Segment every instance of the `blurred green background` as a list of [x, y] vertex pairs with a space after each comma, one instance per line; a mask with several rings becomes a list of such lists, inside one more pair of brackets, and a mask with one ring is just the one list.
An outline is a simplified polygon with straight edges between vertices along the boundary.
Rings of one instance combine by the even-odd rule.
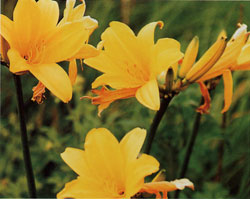
[[[45, 103], [39, 105], [31, 101], [32, 93], [31, 89], [38, 81], [30, 75], [22, 75], [27, 125], [30, 142], [32, 160], [39, 198], [53, 198], [63, 187], [65, 183], [74, 179], [77, 175], [60, 159], [60, 154], [67, 147], [83, 148], [85, 135], [91, 128], [106, 127], [119, 139], [130, 130], [136, 127], [148, 129], [156, 113], [144, 107], [134, 99], [121, 100], [112, 104], [108, 109], [103, 112], [101, 117], [97, 117], [97, 107], [91, 104], [90, 100], [78, 100], [82, 95], [91, 95], [90, 90], [91, 83], [100, 73], [84, 65], [84, 70], [79, 72], [77, 83], [74, 87], [73, 99], [67, 104], [61, 102], [47, 91]], [[219, 84], [212, 94], [212, 107], [209, 114], [202, 116], [201, 124], [199, 133], [186, 176], [195, 184], [195, 191], [185, 190], [180, 193], [180, 198], [247, 198], [250, 194], [249, 178], [250, 174], [249, 148], [250, 144], [249, 130], [250, 114], [250, 85], [249, 72], [238, 71], [233, 73], [234, 85], [233, 103], [226, 115], [226, 128], [222, 128], [222, 116], [221, 111], [223, 104], [223, 81]], [[191, 39], [196, 35], [200, 38], [200, 47], [199, 56], [212, 44], [220, 31], [224, 28], [230, 37], [236, 29], [238, 21], [250, 25], [250, 2], [223, 2], [140, 0], [86, 0], [87, 9], [86, 14], [98, 20], [100, 26], [92, 35], [89, 42], [95, 46], [99, 41], [101, 33], [107, 28], [110, 21], [116, 20], [127, 22], [136, 33], [147, 23], [158, 20], [164, 21], [165, 25], [163, 29], [156, 31], [156, 38], [165, 37], [173, 37], [181, 42], [183, 52]], [[1, 66], [1, 115], [0, 138], [0, 197], [28, 197], [20, 139], [19, 125], [14, 84], [12, 75], [5, 66]], [[159, 127], [151, 153], [159, 160], [162, 168], [166, 169], [166, 180], [173, 180], [178, 177], [184, 154], [196, 115], [195, 109], [199, 106], [201, 96], [198, 85], [194, 85], [175, 97], [171, 104]], [[1, 0], [2, 13], [11, 18], [16, 0]], [[60, 4], [61, 16], [66, 2], [61, 0]], [[67, 70], [67, 63], [60, 64]]]

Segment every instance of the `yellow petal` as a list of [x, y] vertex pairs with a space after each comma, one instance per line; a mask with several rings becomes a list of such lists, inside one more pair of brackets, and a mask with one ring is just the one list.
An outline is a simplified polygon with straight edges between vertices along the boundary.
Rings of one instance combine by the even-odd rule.
[[139, 191], [142, 187], [144, 183], [144, 178], [149, 175], [150, 175], [155, 172], [158, 171], [159, 167], [159, 162], [152, 156], [146, 154], [142, 154], [139, 158], [139, 159], [134, 160], [134, 162], [131, 162], [128, 166], [126, 181], [126, 193], [128, 196], [132, 196], [139, 192]]
[[39, 35], [40, 27], [40, 19], [41, 15], [40, 10], [37, 3], [33, 0], [19, 0], [16, 5], [15, 10], [14, 8], [13, 18], [16, 36], [19, 44], [19, 52], [23, 55], [27, 52], [29, 48], [29, 44], [33, 41], [37, 34], [38, 33]]
[[67, 165], [79, 175], [85, 177], [83, 176], [87, 176], [89, 173], [90, 172], [87, 164], [85, 156], [85, 152], [82, 150], [74, 148], [67, 147], [65, 151], [62, 153], [61, 154], [62, 159], [64, 160]]
[[240, 54], [241, 51], [243, 46], [244, 46], [247, 38], [247, 26], [244, 24], [243, 23], [236, 31], [230, 40], [227, 44], [226, 48], [223, 54], [216, 64], [205, 74], [205, 78], [208, 79], [207, 76], [209, 76], [213, 73], [215, 73], [219, 71], [223, 71], [225, 69], [229, 69], [234, 70], [234, 69], [237, 65], [237, 59]]
[[100, 53], [100, 51], [96, 49], [96, 48], [91, 45], [87, 44], [84, 44], [81, 49], [76, 53], [78, 54], [76, 54], [71, 58], [78, 59], [85, 59], [98, 56]]
[[155, 47], [155, 48], [157, 52], [158, 53], [166, 50], [173, 49], [180, 49], [180, 44], [177, 40], [170, 38], [163, 38], [161, 39], [160, 39], [156, 42]]
[[135, 128], [126, 134], [123, 138], [120, 143], [121, 151], [127, 162], [131, 161], [136, 159], [143, 145], [146, 135], [146, 131], [145, 129]]
[[89, 30], [89, 35], [93, 33], [92, 32], [98, 27], [98, 21], [94, 19], [89, 16], [85, 16], [84, 18], [83, 16], [83, 23], [86, 29]]
[[129, 77], [123, 74], [117, 75], [103, 74], [95, 79], [95, 80], [92, 84], [92, 88], [96, 88], [99, 86], [109, 85], [110, 86], [113, 88], [117, 89], [128, 88], [135, 88], [141, 86], [142, 82], [140, 81], [136, 81], [136, 79], [132, 77]]
[[47, 41], [47, 45], [45, 49], [44, 54], [46, 58], [44, 61], [47, 63], [55, 62], [59, 62], [65, 60], [66, 60], [72, 57], [79, 51], [82, 46], [83, 45], [79, 45], [88, 39], [88, 31], [84, 29], [82, 22], [75, 22], [73, 23], [68, 23], [62, 26], [57, 27], [56, 31], [51, 35], [50, 36]]
[[163, 25], [164, 25], [162, 21], [157, 21], [159, 22], [153, 22], [146, 25], [142, 28], [138, 34], [138, 36], [137, 36], [139, 40], [143, 43], [148, 46], [153, 46], [154, 44], [154, 32], [157, 25], [159, 25], [160, 29], [162, 29]]
[[59, 16], [59, 9], [58, 4], [56, 1], [46, 0], [39, 0], [37, 3], [38, 6], [40, 10], [41, 15], [40, 18], [40, 27], [39, 32], [37, 29], [37, 34], [41, 33], [41, 36], [45, 36], [49, 32], [55, 29], [58, 22]]
[[7, 53], [10, 48], [9, 44], [2, 36], [1, 34], [0, 36], [0, 44], [1, 52], [0, 50], [1, 57], [1, 61], [5, 62], [5, 63], [9, 64], [9, 59], [7, 55]]
[[1, 15], [1, 24], [0, 33], [9, 44], [12, 45], [13, 43], [13, 34], [14, 26], [13, 21], [12, 21], [8, 18], [5, 16], [1, 14], [0, 17]]
[[152, 80], [148, 82], [143, 86], [137, 90], [136, 94], [136, 98], [140, 103], [149, 108], [153, 110], [159, 110], [160, 106], [160, 101], [159, 90], [158, 85], [156, 80]]
[[66, 72], [58, 65], [54, 63], [53, 64], [49, 64], [33, 65], [29, 67], [29, 71], [40, 81], [56, 96], [66, 103], [72, 98], [72, 88], [70, 80]]
[[92, 170], [99, 178], [104, 179], [111, 179], [118, 184], [122, 184], [124, 177], [123, 168], [124, 164], [122, 158], [120, 149], [119, 144], [117, 140], [111, 132], [104, 128], [100, 128], [96, 129], [92, 129], [87, 135], [84, 147], [85, 149], [86, 159]]
[[77, 179], [72, 181], [68, 183], [67, 182], [63, 190], [58, 193], [56, 197], [59, 199], [72, 198], [79, 198], [83, 197], [82, 188], [81, 178], [79, 178]]
[[75, 82], [77, 77], [77, 64], [75, 59], [74, 59], [70, 61], [69, 66], [69, 77], [72, 85], [74, 85]]
[[170, 50], [166, 50], [160, 53], [157, 60], [158, 62], [157, 74], [155, 75], [157, 75], [164, 71], [168, 70], [169, 66], [173, 66], [174, 65], [183, 57], [183, 53], [182, 53], [177, 49], [168, 49]]
[[197, 80], [202, 76], [216, 63], [223, 53], [225, 49], [226, 45], [226, 38], [224, 35], [216, 41], [205, 53], [195, 64], [188, 72], [186, 75], [185, 79], [189, 81], [189, 82], [193, 82]]
[[199, 43], [199, 39], [196, 35], [196, 37], [194, 37], [188, 46], [186, 50], [185, 55], [183, 61], [181, 65], [181, 70], [180, 68], [179, 76], [182, 78], [184, 78], [187, 73], [191, 68], [195, 61], [198, 53]]
[[59, 25], [63, 25], [68, 22], [72, 22], [80, 19], [83, 17], [85, 10], [86, 7], [84, 1], [83, 3], [78, 5], [78, 6], [74, 8], [74, 7], [76, 0], [67, 0], [66, 3], [66, 7], [65, 7], [63, 19], [60, 21]]
[[70, 198], [74, 198], [78, 199], [83, 198], [100, 198], [104, 197], [106, 198], [108, 197], [107, 193], [103, 192], [103, 188], [104, 187], [100, 186], [104, 184], [99, 183], [97, 179], [94, 178], [82, 177], [81, 176], [77, 178], [77, 179], [70, 182], [65, 185], [64, 189], [57, 194], [57, 198], [61, 199]]
[[229, 108], [231, 104], [232, 100], [233, 90], [233, 84], [232, 75], [230, 70], [226, 70], [223, 74], [224, 90], [224, 107], [222, 111], [220, 112], [222, 113], [226, 112]]
[[115, 22], [115, 21], [110, 23], [110, 27], [105, 30], [102, 34], [101, 37], [104, 42], [104, 47], [106, 52], [111, 55], [113, 59], [121, 60], [119, 61], [121, 62], [131, 62], [137, 64], [138, 64], [138, 60], [135, 53], [138, 49], [136, 38], [132, 30], [126, 25], [120, 22]]
[[30, 67], [27, 62], [23, 57], [21, 57], [18, 51], [14, 49], [10, 49], [7, 54], [10, 62], [10, 66], [9, 70], [13, 73], [21, 72], [24, 71], [29, 70]]
[[240, 56], [239, 56], [237, 61], [238, 65], [240, 65], [248, 62], [249, 64], [250, 60], [250, 42], [249, 44], [244, 46], [240, 54]]
[[95, 69], [101, 71], [99, 72], [108, 73], [118, 73], [120, 72], [119, 67], [117, 67], [113, 60], [109, 57], [107, 55], [103, 50], [98, 56], [90, 58], [84, 60], [84, 63]]

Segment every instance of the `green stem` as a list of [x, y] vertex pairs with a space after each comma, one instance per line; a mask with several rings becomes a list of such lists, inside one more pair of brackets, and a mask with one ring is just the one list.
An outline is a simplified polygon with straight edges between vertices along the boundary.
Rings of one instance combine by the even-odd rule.
[[[196, 117], [193, 128], [192, 134], [189, 141], [185, 155], [185, 157], [182, 165], [181, 170], [179, 177], [179, 179], [184, 178], [186, 174], [186, 170], [187, 171], [190, 159], [193, 149], [196, 140], [197, 134], [198, 136], [199, 128], [202, 114], [197, 112]], [[175, 193], [174, 198], [178, 199], [177, 198], [179, 197], [179, 191], [178, 189]], [[203, 102], [203, 97], [202, 99], [200, 104], [204, 103]]]
[[167, 109], [169, 104], [173, 97], [166, 97], [168, 98], [163, 98], [160, 105], [160, 109], [157, 112], [152, 123], [149, 131], [146, 145], [144, 153], [149, 154], [151, 149], [152, 144], [155, 136], [156, 132], [161, 120], [162, 120], [163, 116]]
[[18, 104], [18, 108], [20, 124], [21, 134], [21, 138], [23, 154], [24, 161], [26, 173], [27, 183], [29, 191], [30, 198], [36, 198], [36, 190], [33, 172], [30, 154], [28, 140], [26, 125], [24, 113], [24, 104], [23, 99], [22, 86], [20, 76], [14, 74], [14, 79], [16, 90]]

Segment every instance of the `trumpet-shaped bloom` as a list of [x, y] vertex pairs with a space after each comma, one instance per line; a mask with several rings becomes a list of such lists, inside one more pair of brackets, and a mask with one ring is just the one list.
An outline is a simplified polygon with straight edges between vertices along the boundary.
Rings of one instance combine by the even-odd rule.
[[[135, 97], [143, 105], [153, 110], [158, 110], [160, 105], [159, 88], [158, 89], [157, 77], [161, 72], [166, 70], [171, 65], [177, 62], [183, 55], [180, 51], [180, 44], [176, 40], [168, 38], [161, 39], [154, 43], [154, 30], [158, 24], [161, 28], [164, 24], [161, 22], [153, 22], [143, 27], [140, 31], [137, 36], [134, 33], [127, 25], [119, 22], [111, 22], [110, 27], [105, 30], [101, 37], [102, 40], [99, 46], [101, 46], [100, 54], [98, 56], [84, 60], [84, 63], [104, 73], [104, 74], [100, 76], [92, 83], [92, 87], [96, 88], [100, 86], [109, 86], [115, 90], [104, 89], [97, 91], [99, 96], [95, 97], [90, 97], [93, 101], [94, 104], [100, 104], [99, 109], [99, 113], [111, 103], [116, 100], [131, 97]], [[110, 97], [108, 97], [110, 92]]]
[[62, 159], [78, 174], [78, 178], [66, 184], [63, 190], [57, 194], [57, 198], [109, 198], [130, 198], [136, 194], [145, 192], [155, 194], [158, 198], [162, 198], [159, 192], [163, 192], [163, 198], [167, 198], [167, 192], [188, 187], [193, 189], [193, 184], [187, 179], [183, 179], [170, 182], [163, 181], [161, 182], [144, 183], [144, 178], [149, 175], [155, 172], [159, 169], [159, 162], [152, 156], [144, 154], [139, 155], [142, 146], [146, 135], [146, 131], [140, 128], [136, 128], [132, 130], [124, 136], [120, 143], [116, 139], [111, 132], [103, 128], [93, 129], [87, 134], [85, 141], [84, 150], [72, 148], [67, 148], [61, 155]]
[[[188, 84], [195, 82], [199, 83], [201, 91], [205, 101], [203, 105], [196, 110], [202, 113], [206, 113], [210, 107], [210, 102], [211, 100], [207, 88], [203, 82], [214, 78], [222, 75], [224, 82], [224, 107], [222, 113], [227, 111], [229, 109], [232, 99], [232, 93], [233, 87], [231, 71], [234, 70], [249, 70], [249, 56], [246, 55], [249, 50], [246, 43], [248, 35], [247, 30], [247, 26], [244, 24], [240, 26], [233, 35], [229, 42], [226, 43], [226, 35], [224, 31], [222, 31], [217, 40], [203, 56], [194, 65], [194, 62], [198, 52], [198, 38], [196, 37], [191, 41], [186, 51], [183, 62], [180, 69], [179, 76], [183, 79], [182, 82], [185, 86]], [[179, 84], [181, 88], [183, 84]]]
[[70, 59], [76, 55], [80, 51], [82, 47], [81, 43], [85, 43], [88, 39], [90, 32], [83, 19], [76, 20], [58, 24], [59, 14], [59, 9], [56, 1], [48, 0], [40, 0], [37, 2], [34, 0], [18, 0], [13, 15], [13, 21], [9, 19], [5, 16], [1, 14], [1, 35], [8, 43], [10, 47], [7, 54], [10, 63], [9, 70], [13, 73], [20, 73], [28, 70], [31, 73], [46, 87], [55, 95], [63, 101], [68, 102], [72, 96], [72, 89], [71, 82], [66, 72], [56, 63], [62, 61]]

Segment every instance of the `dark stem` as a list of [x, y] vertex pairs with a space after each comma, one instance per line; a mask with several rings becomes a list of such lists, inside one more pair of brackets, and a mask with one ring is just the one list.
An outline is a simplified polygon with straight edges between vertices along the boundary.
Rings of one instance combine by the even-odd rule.
[[169, 104], [173, 97], [166, 97], [168, 98], [163, 98], [160, 105], [160, 109], [158, 110], [150, 127], [147, 140], [145, 149], [144, 153], [149, 154], [150, 152], [153, 141], [158, 127], [161, 121], [163, 116], [167, 109]]
[[[197, 134], [198, 136], [199, 128], [202, 114], [197, 112], [196, 117], [193, 128], [192, 134], [190, 138], [190, 140], [187, 147], [184, 160], [182, 164], [181, 171], [179, 177], [179, 179], [184, 178], [187, 170], [188, 168], [189, 163], [190, 159], [193, 149], [196, 140]], [[179, 196], [179, 191], [178, 189], [175, 193], [174, 198], [178, 198]], [[200, 104], [203, 104], [203, 97], [202, 99]]]
[[21, 134], [21, 138], [23, 154], [24, 161], [26, 173], [27, 181], [27, 183], [29, 191], [30, 198], [36, 198], [36, 190], [33, 172], [29, 148], [27, 133], [26, 126], [24, 110], [24, 106], [22, 88], [20, 76], [14, 74], [14, 79], [16, 90], [18, 104], [18, 108], [20, 124]]
[[[223, 163], [224, 147], [224, 139], [222, 139], [219, 144], [218, 151], [218, 162], [217, 173], [215, 179], [215, 181], [219, 181], [221, 180], [222, 172]], [[226, 113], [227, 112], [223, 113], [222, 118], [222, 122], [221, 126], [222, 130], [222, 134], [224, 135], [224, 132], [226, 128], [226, 122], [227, 117]]]

